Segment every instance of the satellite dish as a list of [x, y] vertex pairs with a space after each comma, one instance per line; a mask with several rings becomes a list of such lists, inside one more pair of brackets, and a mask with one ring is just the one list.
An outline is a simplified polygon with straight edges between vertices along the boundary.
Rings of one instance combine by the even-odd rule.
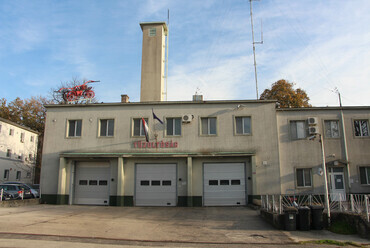
[[318, 168], [317, 174], [320, 176], [324, 175], [323, 174], [323, 170], [320, 166], [320, 168]]

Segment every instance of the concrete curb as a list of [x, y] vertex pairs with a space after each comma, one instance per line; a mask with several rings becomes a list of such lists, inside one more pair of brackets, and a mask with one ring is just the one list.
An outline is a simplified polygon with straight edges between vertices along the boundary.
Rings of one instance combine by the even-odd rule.
[[15, 200], [1, 201], [0, 203], [0, 207], [15, 207], [31, 205], [36, 205], [40, 204], [40, 199], [38, 198], [34, 199], [30, 199], [20, 200]]

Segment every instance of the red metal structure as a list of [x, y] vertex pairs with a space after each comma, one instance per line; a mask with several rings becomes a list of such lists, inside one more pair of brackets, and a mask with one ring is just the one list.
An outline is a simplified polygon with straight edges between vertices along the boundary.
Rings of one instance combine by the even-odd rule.
[[57, 91], [57, 92], [61, 93], [64, 100], [70, 102], [78, 100], [82, 98], [86, 99], [90, 99], [94, 98], [95, 94], [91, 87], [87, 87], [89, 86], [86, 84], [91, 83], [99, 82], [101, 81], [97, 81], [89, 80], [80, 85], [75, 86], [71, 88], [62, 88]]

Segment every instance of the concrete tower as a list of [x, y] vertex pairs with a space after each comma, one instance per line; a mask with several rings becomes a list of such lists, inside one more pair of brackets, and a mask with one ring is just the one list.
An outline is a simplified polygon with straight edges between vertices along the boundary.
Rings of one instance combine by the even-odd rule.
[[163, 99], [164, 86], [165, 44], [165, 36], [167, 36], [167, 26], [165, 22], [152, 22], [148, 23], [140, 23], [141, 28], [143, 33], [142, 57], [141, 78], [141, 93], [140, 100], [141, 102], [158, 101], [162, 101]]

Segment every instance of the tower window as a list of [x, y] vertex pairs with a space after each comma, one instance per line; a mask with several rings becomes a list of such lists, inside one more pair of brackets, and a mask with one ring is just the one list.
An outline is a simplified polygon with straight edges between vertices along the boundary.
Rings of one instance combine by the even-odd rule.
[[149, 31], [149, 37], [153, 37], [156, 36], [156, 28], [150, 28]]

